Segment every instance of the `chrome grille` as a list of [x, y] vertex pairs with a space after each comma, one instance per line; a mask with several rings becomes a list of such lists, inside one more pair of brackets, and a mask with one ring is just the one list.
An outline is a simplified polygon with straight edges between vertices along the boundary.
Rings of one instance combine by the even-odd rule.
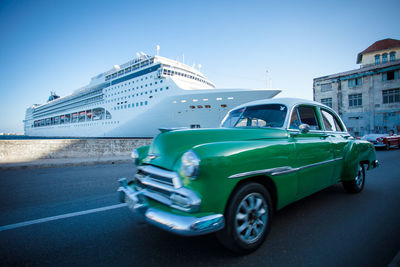
[[183, 186], [181, 181], [177, 173], [158, 168], [150, 165], [143, 166], [139, 166], [137, 174], [135, 175], [134, 184], [137, 190], [142, 192], [140, 193], [149, 198], [174, 208], [185, 211], [194, 212], [199, 210], [201, 201], [197, 194]]
[[[166, 199], [160, 202], [165, 202], [170, 199], [171, 195], [175, 192], [175, 189], [181, 188], [180, 180], [177, 174], [173, 172], [168, 171], [148, 165], [138, 167], [138, 172], [135, 176], [135, 186], [139, 189], [144, 189]], [[156, 200], [161, 201], [158, 196]]]

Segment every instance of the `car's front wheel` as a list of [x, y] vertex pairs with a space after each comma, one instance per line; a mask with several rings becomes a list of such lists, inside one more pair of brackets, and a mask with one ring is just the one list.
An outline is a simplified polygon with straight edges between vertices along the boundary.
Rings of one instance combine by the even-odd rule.
[[349, 193], [358, 193], [362, 191], [364, 187], [365, 183], [365, 169], [364, 165], [360, 163], [358, 167], [358, 169], [357, 174], [355, 178], [349, 181], [342, 181], [342, 184], [345, 190]]
[[229, 202], [225, 213], [226, 225], [224, 229], [217, 233], [217, 237], [224, 246], [237, 253], [244, 254], [249, 253], [257, 249], [264, 241], [269, 231], [272, 215], [272, 205], [271, 198], [266, 188], [260, 184], [256, 183], [250, 183], [242, 186], [237, 190], [234, 193]]

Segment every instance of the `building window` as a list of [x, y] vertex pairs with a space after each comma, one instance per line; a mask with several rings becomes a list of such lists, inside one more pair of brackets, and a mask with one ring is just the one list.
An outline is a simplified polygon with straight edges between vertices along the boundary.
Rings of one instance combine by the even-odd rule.
[[398, 89], [394, 89], [384, 90], [382, 92], [383, 104], [398, 103], [400, 103], [400, 89], [396, 88]]
[[349, 79], [348, 82], [348, 86], [349, 88], [358, 86], [362, 84], [362, 79], [360, 78], [356, 78], [354, 79]]
[[382, 55], [382, 63], [384, 63], [388, 62], [388, 55], [389, 54], [385, 53], [383, 54]]
[[321, 98], [321, 103], [332, 108], [332, 98], [323, 98], [322, 100]]
[[332, 89], [332, 84], [330, 83], [326, 84], [322, 84], [321, 87], [321, 92], [331, 91]]
[[380, 55], [375, 55], [375, 64], [380, 64]]
[[390, 61], [395, 61], [396, 59], [396, 52], [392, 52], [388, 55], [390, 55]]
[[362, 94], [351, 94], [353, 95], [349, 95], [349, 107], [361, 107], [362, 105]]
[[389, 71], [382, 74], [382, 79], [383, 81], [394, 80], [399, 79], [400, 73], [399, 71]]

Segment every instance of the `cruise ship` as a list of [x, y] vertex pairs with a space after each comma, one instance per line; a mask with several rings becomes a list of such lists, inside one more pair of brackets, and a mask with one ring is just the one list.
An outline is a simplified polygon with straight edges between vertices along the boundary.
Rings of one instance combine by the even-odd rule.
[[153, 137], [158, 133], [160, 128], [201, 128], [218, 127], [220, 122], [228, 111], [234, 107], [247, 102], [259, 99], [271, 98], [281, 92], [277, 89], [219, 89], [196, 68], [174, 60], [157, 55], [151, 56], [141, 53], [138, 57], [122, 65], [116, 65], [110, 70], [93, 77], [88, 85], [66, 96], [60, 97], [53, 92], [47, 102], [42, 104], [35, 104], [27, 108], [24, 123], [24, 131], [26, 136], [60, 137]]

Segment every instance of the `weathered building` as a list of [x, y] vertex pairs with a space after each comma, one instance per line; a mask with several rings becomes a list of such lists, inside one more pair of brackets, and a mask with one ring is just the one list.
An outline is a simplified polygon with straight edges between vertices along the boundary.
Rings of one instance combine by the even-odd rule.
[[314, 99], [333, 108], [341, 115], [350, 133], [356, 136], [361, 136], [368, 133], [385, 133], [392, 129], [396, 132], [400, 132], [400, 40], [389, 39], [385, 39], [376, 42], [357, 55], [357, 64], [361, 64], [359, 69], [349, 71], [316, 78], [313, 80], [313, 91]]

